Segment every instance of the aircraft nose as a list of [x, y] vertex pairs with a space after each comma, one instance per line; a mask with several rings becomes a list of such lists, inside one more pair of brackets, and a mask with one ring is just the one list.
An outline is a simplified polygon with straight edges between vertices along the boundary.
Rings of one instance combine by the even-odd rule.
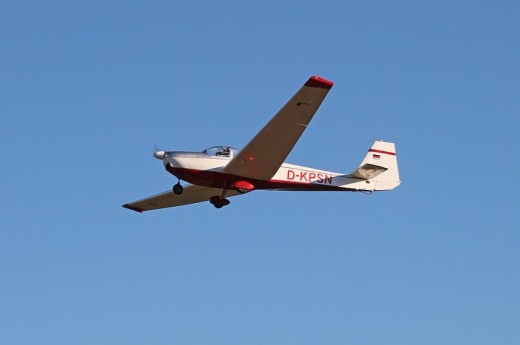
[[154, 157], [160, 160], [163, 160], [165, 157], [165, 151], [160, 150], [153, 153]]

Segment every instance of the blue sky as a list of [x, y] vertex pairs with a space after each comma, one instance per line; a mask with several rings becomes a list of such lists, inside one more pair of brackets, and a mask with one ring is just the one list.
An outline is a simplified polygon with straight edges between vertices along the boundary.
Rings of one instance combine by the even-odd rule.
[[[0, 3], [0, 143], [2, 147], [0, 241], [0, 342], [4, 344], [389, 344], [516, 344], [520, 342], [520, 242], [518, 208], [520, 81], [519, 3], [512, 1], [345, 1], [259, 2], [77, 1], [18, 1]], [[175, 181], [152, 156], [154, 144], [169, 150], [200, 150], [213, 145], [243, 146], [313, 73], [337, 83], [289, 157], [289, 162], [335, 171], [353, 171], [374, 139], [396, 142], [403, 185], [391, 192], [374, 194], [255, 192], [233, 200], [230, 206], [218, 211], [207, 203], [142, 214], [121, 208], [121, 204], [169, 189]]]

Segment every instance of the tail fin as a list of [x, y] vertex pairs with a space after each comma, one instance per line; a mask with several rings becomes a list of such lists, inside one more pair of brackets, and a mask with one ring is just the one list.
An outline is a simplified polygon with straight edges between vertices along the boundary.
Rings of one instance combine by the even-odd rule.
[[351, 174], [351, 176], [369, 181], [373, 183], [371, 189], [376, 191], [389, 190], [396, 188], [400, 183], [398, 167], [396, 155], [395, 144], [381, 141], [375, 141], [369, 150], [367, 154], [356, 171]]

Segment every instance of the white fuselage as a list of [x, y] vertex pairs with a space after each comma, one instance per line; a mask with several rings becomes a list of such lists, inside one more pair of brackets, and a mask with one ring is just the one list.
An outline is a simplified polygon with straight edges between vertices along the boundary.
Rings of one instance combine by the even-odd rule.
[[[308, 167], [284, 163], [281, 166], [272, 178], [268, 181], [257, 181], [242, 177], [229, 175], [225, 171], [225, 167], [232, 157], [221, 157], [217, 156], [209, 157], [200, 153], [178, 152], [171, 152], [163, 161], [164, 164], [171, 173], [180, 178], [189, 182], [200, 184], [202, 179], [206, 178], [210, 180], [208, 184], [213, 186], [215, 180], [222, 180], [226, 182], [228, 186], [239, 180], [244, 180], [248, 181], [254, 185], [256, 189], [276, 189], [307, 190], [337, 190], [341, 189], [352, 190], [364, 190], [368, 191], [373, 190], [370, 185], [370, 181], [361, 180], [357, 178], [349, 177], [345, 174], [316, 169]], [[189, 181], [195, 177], [196, 181]]]

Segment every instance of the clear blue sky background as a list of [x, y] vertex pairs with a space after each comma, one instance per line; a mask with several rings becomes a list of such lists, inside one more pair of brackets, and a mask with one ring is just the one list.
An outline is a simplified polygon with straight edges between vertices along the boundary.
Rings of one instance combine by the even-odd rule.
[[[2, 148], [0, 178], [0, 344], [520, 344], [520, 228], [518, 203], [520, 86], [520, 4], [516, 1], [258, 1], [254, 3], [239, 1], [1, 1], [0, 6], [0, 143]], [[121, 208], [121, 204], [169, 189], [175, 181], [152, 156], [154, 143], [169, 150], [199, 150], [218, 144], [242, 147], [313, 73], [337, 82], [290, 157], [289, 162], [348, 173], [356, 167], [374, 139], [396, 141], [403, 185], [391, 192], [375, 194], [255, 192], [233, 200], [230, 206], [218, 211], [207, 203], [142, 214]]]

